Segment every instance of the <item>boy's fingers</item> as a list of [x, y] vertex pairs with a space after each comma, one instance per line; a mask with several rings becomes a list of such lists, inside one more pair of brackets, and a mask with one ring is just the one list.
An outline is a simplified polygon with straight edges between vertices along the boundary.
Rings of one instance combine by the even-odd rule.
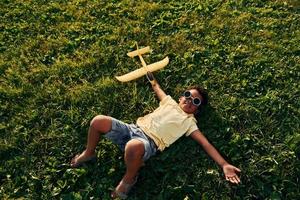
[[156, 81], [153, 74], [152, 73], [148, 71], [146, 75], [146, 76], [148, 80], [151, 84], [153, 86], [154, 86]]
[[230, 181], [233, 183], [238, 184], [238, 182], [236, 178], [235, 177], [231, 177], [233, 178], [230, 178]]
[[235, 167], [235, 170], [239, 172], [241, 172], [241, 170], [239, 168]]
[[236, 184], [239, 184], [240, 180], [237, 176], [233, 178], [235, 179], [234, 180]]
[[147, 74], [146, 74], [149, 81], [153, 81], [154, 79], [154, 77], [152, 73], [148, 71]]
[[230, 177], [226, 176], [226, 180], [231, 182], [232, 183], [239, 184], [240, 182], [240, 180], [238, 176], [234, 176]]
[[235, 181], [234, 177], [231, 177], [230, 180], [233, 184]]

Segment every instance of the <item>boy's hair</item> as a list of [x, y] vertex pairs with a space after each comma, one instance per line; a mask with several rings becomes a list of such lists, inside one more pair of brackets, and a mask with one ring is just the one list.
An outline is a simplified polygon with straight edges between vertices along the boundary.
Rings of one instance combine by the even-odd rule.
[[201, 103], [201, 104], [198, 108], [198, 114], [201, 110], [201, 107], [208, 104], [208, 91], [205, 89], [199, 86], [191, 86], [186, 89], [189, 90], [193, 89], [197, 90], [200, 95], [202, 96], [203, 100]]

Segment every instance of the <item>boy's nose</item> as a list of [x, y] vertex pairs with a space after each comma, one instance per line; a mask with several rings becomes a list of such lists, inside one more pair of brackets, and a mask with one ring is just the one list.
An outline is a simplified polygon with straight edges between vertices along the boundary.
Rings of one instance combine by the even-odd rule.
[[188, 104], [189, 102], [189, 105], [192, 101], [192, 99], [188, 98], [186, 100]]

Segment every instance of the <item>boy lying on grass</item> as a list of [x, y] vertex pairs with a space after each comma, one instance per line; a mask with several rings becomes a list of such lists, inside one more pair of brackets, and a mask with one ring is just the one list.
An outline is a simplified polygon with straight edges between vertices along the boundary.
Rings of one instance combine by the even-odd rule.
[[102, 134], [120, 147], [124, 152], [124, 158], [126, 166], [126, 172], [122, 179], [112, 193], [110, 197], [125, 199], [130, 190], [137, 180], [137, 175], [139, 170], [145, 161], [155, 154], [157, 150], [162, 151], [173, 143], [183, 135], [189, 136], [200, 144], [210, 157], [219, 164], [223, 171], [226, 179], [232, 183], [238, 184], [240, 180], [237, 174], [241, 170], [227, 162], [209, 142], [206, 138], [200, 131], [197, 126], [197, 122], [194, 116], [202, 106], [207, 104], [208, 93], [203, 89], [198, 87], [189, 88], [180, 98], [178, 103], [163, 91], [151, 73], [148, 73], [148, 79], [150, 80], [153, 89], [160, 101], [158, 108], [151, 113], [143, 117], [138, 118], [136, 124], [127, 124], [108, 116], [98, 115], [92, 119], [88, 132], [87, 145], [85, 150], [80, 154], [76, 155], [71, 162], [71, 167], [77, 167], [88, 161], [95, 160], [96, 156], [95, 150]]

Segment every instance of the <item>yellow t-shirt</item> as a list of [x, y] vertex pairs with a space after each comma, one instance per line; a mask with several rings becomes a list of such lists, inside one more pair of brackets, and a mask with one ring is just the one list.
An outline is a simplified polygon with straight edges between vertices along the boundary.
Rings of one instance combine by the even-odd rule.
[[192, 132], [198, 129], [196, 120], [193, 114], [188, 114], [183, 111], [180, 107], [177, 102], [168, 95], [162, 99], [158, 108], [151, 113], [143, 117], [137, 118], [137, 124], [150, 138], [154, 140], [155, 143], [160, 151], [169, 146], [173, 143], [179, 138], [183, 135], [189, 136]]

